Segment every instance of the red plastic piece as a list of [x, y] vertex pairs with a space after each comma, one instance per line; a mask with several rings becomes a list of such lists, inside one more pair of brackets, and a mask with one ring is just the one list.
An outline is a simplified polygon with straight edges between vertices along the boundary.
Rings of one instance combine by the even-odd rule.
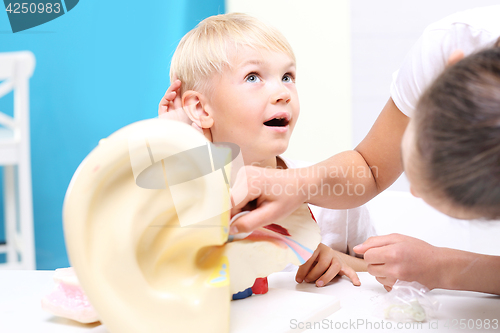
[[309, 206], [308, 207], [309, 211], [311, 215], [311, 216], [316, 223], [317, 223], [317, 222]]
[[268, 291], [268, 282], [267, 277], [263, 277], [265, 278], [258, 278], [256, 279], [254, 284], [252, 287], [252, 292], [255, 294], [266, 294]]
[[280, 234], [286, 236], [291, 236], [286, 228], [283, 227], [279, 225], [275, 224], [270, 224], [263, 227], [265, 228], [272, 231]]

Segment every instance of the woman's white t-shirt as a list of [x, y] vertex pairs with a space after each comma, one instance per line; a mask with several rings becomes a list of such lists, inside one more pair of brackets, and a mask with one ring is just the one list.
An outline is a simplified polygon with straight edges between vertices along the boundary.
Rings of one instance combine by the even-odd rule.
[[410, 117], [420, 97], [426, 89], [444, 69], [451, 54], [456, 50], [462, 50], [466, 56], [477, 51], [493, 46], [500, 36], [500, 5], [491, 6], [472, 9], [456, 13], [428, 26], [405, 59], [400, 69], [394, 73], [390, 92], [393, 100], [401, 112]]

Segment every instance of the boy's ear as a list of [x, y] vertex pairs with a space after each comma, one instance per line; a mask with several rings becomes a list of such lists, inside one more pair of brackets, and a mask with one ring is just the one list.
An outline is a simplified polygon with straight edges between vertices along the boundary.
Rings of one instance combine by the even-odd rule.
[[203, 129], [208, 129], [212, 127], [214, 122], [207, 105], [205, 96], [197, 91], [189, 90], [184, 92], [182, 96], [182, 104], [185, 111], [187, 115], [191, 120], [194, 123]]

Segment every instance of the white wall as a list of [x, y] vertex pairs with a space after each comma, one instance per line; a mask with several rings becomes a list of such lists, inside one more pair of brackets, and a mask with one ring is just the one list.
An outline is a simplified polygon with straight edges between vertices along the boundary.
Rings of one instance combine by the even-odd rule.
[[416, 198], [407, 192], [385, 191], [368, 203], [371, 218], [378, 235], [383, 235], [393, 233], [398, 233], [418, 238], [435, 246], [446, 247], [492, 255], [500, 255], [500, 248], [497, 243], [500, 236], [500, 221], [493, 222], [457, 220], [443, 214], [428, 205], [421, 199]]
[[[366, 135], [388, 99], [392, 73], [399, 68], [406, 54], [421, 34], [427, 25], [455, 12], [476, 7], [498, 4], [498, 0], [373, 0], [354, 0], [349, 2], [351, 6], [352, 56], [352, 104], [353, 144], [357, 145]], [[406, 179], [403, 175], [391, 188], [398, 190], [409, 190]]]
[[226, 12], [243, 12], [254, 16], [278, 28], [285, 36], [293, 47], [297, 60], [297, 85], [301, 107], [301, 114], [285, 156], [292, 158], [314, 162], [319, 162], [339, 152], [352, 148], [351, 113], [350, 30], [349, 0], [322, 0], [306, 2], [299, 0], [226, 0]]
[[[318, 0], [306, 2], [297, 0], [226, 0], [226, 12], [246, 12], [277, 27], [288, 39], [296, 53], [298, 65], [298, 88], [301, 105], [301, 115], [285, 156], [315, 162], [323, 160], [341, 151], [354, 148], [365, 136], [388, 99], [392, 73], [400, 66], [406, 54], [427, 25], [455, 12], [475, 7], [498, 4], [498, 0]], [[393, 186], [393, 190], [409, 190], [404, 174]]]

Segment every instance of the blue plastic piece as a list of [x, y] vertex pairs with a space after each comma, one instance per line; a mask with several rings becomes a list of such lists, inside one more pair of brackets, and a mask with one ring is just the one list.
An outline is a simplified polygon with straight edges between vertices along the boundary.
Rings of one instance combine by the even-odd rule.
[[246, 298], [252, 296], [253, 292], [251, 287], [243, 291], [236, 293], [232, 295], [232, 300], [237, 300]]

